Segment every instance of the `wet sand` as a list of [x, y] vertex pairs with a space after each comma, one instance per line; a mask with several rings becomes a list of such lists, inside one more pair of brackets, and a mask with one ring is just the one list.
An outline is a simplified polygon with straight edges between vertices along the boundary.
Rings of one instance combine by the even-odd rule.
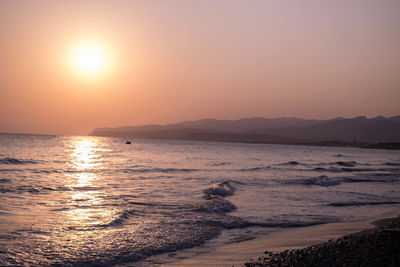
[[[335, 240], [342, 242], [341, 237], [352, 234], [374, 229], [375, 227], [379, 226], [391, 219], [396, 218], [400, 214], [400, 210], [398, 209], [391, 212], [383, 214], [377, 218], [359, 221], [343, 222], [288, 229], [280, 229], [274, 232], [259, 236], [254, 239], [237, 243], [229, 244], [217, 247], [212, 251], [199, 249], [197, 255], [179, 259], [172, 260], [162, 266], [243, 266], [245, 263], [248, 266], [271, 266], [276, 265], [268, 261], [268, 258], [273, 257], [280, 258], [283, 262], [288, 255], [278, 253], [287, 250], [295, 250], [300, 253], [296, 249], [306, 248], [304, 250], [311, 249], [305, 247], [316, 246], [320, 246], [324, 242], [330, 243], [331, 250], [338, 250], [333, 244]], [[374, 243], [373, 237], [369, 237], [369, 242]], [[274, 254], [266, 254], [265, 251]]]
[[282, 266], [328, 266], [363, 266], [367, 267], [384, 266], [400, 266], [400, 216], [391, 220], [383, 220], [386, 222], [380, 227], [345, 236], [336, 240], [331, 240], [321, 244], [301, 249], [293, 250], [288, 250], [277, 253], [266, 251], [266, 256], [260, 257], [256, 260], [252, 260], [245, 263], [245, 267]]

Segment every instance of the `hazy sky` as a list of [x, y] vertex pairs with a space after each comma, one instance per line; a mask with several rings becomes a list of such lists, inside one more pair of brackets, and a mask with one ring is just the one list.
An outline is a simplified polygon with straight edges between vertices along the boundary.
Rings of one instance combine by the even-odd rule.
[[[207, 118], [233, 119], [256, 116], [269, 117], [292, 116], [310, 118], [350, 117], [359, 115], [378, 116], [400, 115], [400, 0], [367, 0], [263, 1], [29, 1], [2, 0], [0, 5], [0, 132], [52, 133], [57, 134], [88, 134], [94, 127], [132, 125], [152, 123], [166, 123]], [[99, 45], [108, 54], [103, 71], [89, 77], [70, 64], [72, 49], [86, 42]]]

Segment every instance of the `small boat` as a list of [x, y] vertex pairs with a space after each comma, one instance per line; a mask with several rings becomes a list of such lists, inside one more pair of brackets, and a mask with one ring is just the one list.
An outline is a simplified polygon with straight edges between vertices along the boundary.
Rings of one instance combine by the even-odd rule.
[[131, 144], [131, 141], [126, 141], [125, 144]]

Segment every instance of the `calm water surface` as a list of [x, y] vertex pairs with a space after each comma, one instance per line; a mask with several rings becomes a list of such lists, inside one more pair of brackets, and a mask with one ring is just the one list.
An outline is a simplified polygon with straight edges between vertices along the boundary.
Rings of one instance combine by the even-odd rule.
[[400, 200], [400, 151], [373, 150], [353, 148], [342, 148], [179, 141], [135, 140], [128, 146], [123, 139], [115, 138], [21, 135], [5, 135], [0, 135], [0, 265], [96, 265], [135, 264], [166, 253], [179, 252], [187, 248], [225, 242], [239, 242], [260, 232], [285, 227], [297, 227], [339, 221], [362, 219], [378, 215], [399, 206]]

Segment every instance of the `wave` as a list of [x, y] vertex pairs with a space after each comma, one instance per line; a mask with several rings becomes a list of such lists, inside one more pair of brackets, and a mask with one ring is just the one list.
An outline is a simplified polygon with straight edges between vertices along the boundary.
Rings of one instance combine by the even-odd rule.
[[292, 166], [295, 165], [299, 165], [300, 163], [296, 161], [289, 161], [289, 162], [278, 164], [277, 165], [283, 166], [288, 165]]
[[291, 161], [287, 162], [278, 164], [275, 165], [278, 166], [297, 166], [299, 165], [308, 166], [308, 164], [297, 162], [299, 161]]
[[194, 210], [197, 211], [211, 213], [220, 213], [231, 212], [237, 209], [237, 208], [234, 204], [220, 196], [214, 196], [213, 198], [209, 200], [198, 205], [197, 206]]
[[400, 179], [400, 178], [391, 176], [381, 176], [381, 178], [379, 179], [373, 178], [355, 177], [346, 177], [342, 178], [342, 182], [349, 183], [361, 183], [366, 182], [385, 183], [389, 183], [398, 182]]
[[232, 229], [243, 228], [251, 226], [253, 226], [253, 224], [252, 223], [242, 219], [242, 218], [234, 216], [224, 215], [219, 217], [215, 220], [207, 220], [206, 223], [210, 225], [216, 225], [222, 228], [227, 229]]
[[0, 164], [15, 165], [31, 164], [35, 164], [39, 163], [38, 161], [28, 160], [17, 159], [15, 158], [7, 157], [5, 158], [0, 158]]
[[324, 162], [309, 164], [310, 165], [303, 164], [307, 166], [322, 167], [327, 166], [330, 168], [338, 168], [337, 166], [343, 167], [347, 167], [364, 166], [370, 166], [375, 164], [365, 163], [361, 163], [351, 160], [353, 161], [342, 161], [328, 162]]
[[227, 181], [238, 185], [246, 185], [246, 183], [239, 181], [231, 179], [228, 180], [230, 181]]
[[0, 169], [0, 172], [18, 172], [22, 170], [19, 169]]
[[[110, 246], [103, 247], [99, 247], [82, 260], [81, 254], [70, 254], [68, 259], [61, 257], [56, 262], [52, 262], [52, 265], [83, 266], [100, 266], [123, 265], [123, 263], [133, 264], [147, 257], [202, 245], [208, 240], [218, 237], [221, 233], [223, 229], [235, 229], [255, 226], [268, 227], [299, 227], [319, 224], [329, 222], [321, 218], [316, 218], [306, 219], [305, 221], [285, 220], [280, 223], [272, 221], [268, 222], [250, 222], [234, 216], [219, 214], [204, 214], [204, 215], [192, 217], [180, 217], [179, 221], [174, 222], [170, 221], [160, 222], [156, 222], [148, 225], [146, 230], [149, 235], [144, 238], [138, 238], [137, 231], [118, 231], [118, 237], [125, 242], [120, 242], [116, 245], [110, 242]], [[103, 226], [118, 226], [132, 215], [128, 212], [122, 212], [115, 220]], [[137, 249], [132, 249], [132, 244], [134, 244]], [[139, 263], [138, 265], [144, 265]]]
[[[138, 238], [138, 231], [133, 231], [122, 229], [116, 233], [112, 233], [111, 237], [124, 242], [120, 242], [116, 245], [112, 242], [106, 243], [107, 246], [94, 247], [96, 248], [83, 259], [80, 253], [75, 254], [71, 253], [68, 258], [60, 257], [50, 265], [75, 266], [101, 266], [122, 265], [126, 263], [135, 265], [135, 263], [147, 257], [163, 253], [167, 253], [202, 245], [208, 240], [218, 237], [224, 229], [236, 229], [255, 226], [266, 227], [299, 227], [313, 225], [330, 222], [327, 218], [317, 217], [308, 218], [303, 216], [298, 220], [282, 220], [278, 219], [265, 222], [249, 222], [238, 217], [222, 214], [208, 213], [210, 214], [190, 215], [177, 214], [177, 221], [162, 221], [151, 223], [144, 229], [139, 230], [147, 233], [146, 238]], [[112, 221], [102, 226], [104, 227], [118, 227], [128, 219], [133, 217], [130, 211], [123, 211]], [[142, 264], [138, 262], [138, 265], [145, 265], [153, 261], [147, 261]]]
[[65, 187], [59, 186], [60, 187], [40, 186], [36, 186], [20, 185], [22, 186], [12, 187], [0, 187], [0, 192], [5, 193], [31, 193], [44, 194], [49, 192], [50, 191], [70, 191], [71, 189]]
[[170, 173], [174, 173], [185, 172], [183, 173], [192, 172], [196, 172], [200, 170], [196, 169], [180, 168], [142, 168], [140, 169], [123, 169], [122, 172], [127, 173], [148, 173], [155, 172]]
[[71, 189], [78, 191], [96, 191], [104, 189], [104, 187], [96, 186], [72, 186]]
[[394, 183], [400, 181], [400, 178], [398, 177], [386, 175], [379, 176], [375, 176], [367, 177], [369, 176], [355, 177], [338, 177], [330, 178], [325, 175], [320, 175], [322, 176], [301, 179], [297, 179], [289, 181], [283, 181], [280, 183], [287, 184], [296, 184], [308, 186], [316, 185], [319, 186], [334, 186], [339, 185], [343, 183]]
[[340, 184], [341, 183], [337, 180], [328, 178], [328, 176], [324, 175], [321, 176], [312, 178], [303, 180], [303, 184], [306, 185], [310, 185], [327, 186], [335, 186]]
[[356, 168], [358, 169], [350, 168], [343, 168], [341, 169], [345, 172], [399, 172], [400, 170], [400, 168]]
[[288, 228], [299, 227], [303, 227], [312, 226], [316, 225], [330, 223], [335, 221], [329, 220], [325, 220], [327, 221], [314, 221], [310, 222], [304, 221], [306, 222], [292, 221], [272, 222], [252, 222], [247, 225], [248, 226], [270, 227]]
[[261, 167], [245, 168], [239, 169], [236, 171], [247, 172], [251, 172], [258, 171], [269, 170], [272, 168], [269, 166], [259, 166]]
[[[55, 174], [64, 173], [96, 173], [101, 172], [104, 170], [88, 169], [79, 170], [73, 169], [52, 169], [48, 168], [50, 169], [28, 169], [31, 173], [40, 174], [50, 174], [57, 173]], [[24, 169], [0, 169], [0, 172], [14, 172], [25, 171]]]
[[135, 213], [134, 211], [126, 210], [124, 211], [123, 211], [115, 218], [109, 222], [104, 224], [96, 225], [98, 227], [113, 227], [123, 225], [124, 221], [130, 218], [132, 214], [133, 216]]
[[335, 163], [337, 165], [347, 167], [353, 167], [358, 164], [356, 163], [358, 162], [352, 161], [346, 161], [348, 162], [343, 161], [339, 161]]
[[212, 163], [208, 165], [211, 166], [215, 166], [213, 167], [222, 166], [231, 165], [231, 162], [219, 162], [217, 163]]
[[341, 207], [353, 206], [378, 205], [387, 205], [400, 204], [400, 202], [396, 201], [383, 201], [381, 202], [339, 202], [329, 203], [328, 206]]
[[334, 167], [329, 168], [317, 167], [310, 170], [321, 172], [334, 172], [332, 173], [342, 172], [342, 169]]
[[49, 211], [67, 211], [71, 209], [67, 207], [63, 207], [59, 208], [52, 209]]
[[340, 169], [344, 172], [369, 172], [380, 171], [384, 171], [388, 170], [389, 172], [389, 169], [375, 168], [377, 169], [371, 168], [342, 168]]
[[336, 154], [332, 156], [335, 157], [349, 157], [342, 154]]
[[225, 181], [218, 184], [214, 185], [210, 188], [204, 190], [202, 191], [206, 194], [208, 198], [212, 198], [214, 196], [219, 196], [223, 197], [231, 195], [233, 195], [235, 191], [235, 187], [232, 186], [229, 182], [230, 181]]
[[129, 201], [128, 203], [130, 204], [142, 206], [155, 206], [158, 204], [152, 203], [148, 203], [133, 201]]
[[308, 186], [312, 185], [325, 186], [335, 186], [341, 184], [341, 182], [337, 179], [327, 178], [329, 177], [325, 175], [321, 175], [321, 176], [303, 179], [298, 179], [290, 181], [285, 181], [282, 183], [287, 184], [296, 184]]
[[38, 193], [44, 190], [43, 189], [42, 187], [26, 186], [20, 186], [16, 189], [21, 192]]
[[331, 167], [331, 168], [315, 167], [317, 168], [309, 169], [313, 171], [324, 172], [338, 173], [343, 172], [383, 172], [387, 171], [394, 172], [399, 172], [400, 170], [400, 168], [341, 168]]
[[385, 162], [387, 163], [384, 163], [384, 165], [389, 166], [400, 166], [400, 163], [389, 162]]
[[303, 227], [322, 224], [330, 223], [339, 221], [341, 218], [334, 216], [326, 215], [304, 214], [282, 214], [273, 216], [265, 221], [252, 221], [249, 226], [273, 227], [285, 228], [296, 227]]
[[35, 169], [30, 171], [33, 173], [37, 173], [38, 174], [45, 173], [43, 174], [60, 173], [79, 173], [84, 172], [86, 171], [78, 170], [71, 170], [65, 169], [67, 170], [55, 169], [45, 169], [47, 170], [41, 169]]
[[[149, 234], [142, 238], [139, 231], [121, 231], [106, 236], [117, 238], [118, 243], [112, 242], [105, 242], [105, 245], [99, 246], [94, 245], [93, 249], [83, 257], [81, 251], [69, 253], [67, 257], [58, 257], [50, 262], [46, 259], [35, 265], [68, 266], [107, 266], [122, 265], [126, 264], [131, 265], [147, 257], [164, 253], [168, 253], [201, 245], [207, 241], [218, 236], [223, 228], [223, 225], [215, 223], [211, 220], [208, 224], [206, 220], [197, 221], [197, 219], [177, 222], [155, 222], [150, 224], [144, 229], [139, 229], [141, 233], [142, 231]], [[146, 262], [138, 265], [147, 266]], [[72, 230], [78, 230], [74, 227], [71, 227]]]

